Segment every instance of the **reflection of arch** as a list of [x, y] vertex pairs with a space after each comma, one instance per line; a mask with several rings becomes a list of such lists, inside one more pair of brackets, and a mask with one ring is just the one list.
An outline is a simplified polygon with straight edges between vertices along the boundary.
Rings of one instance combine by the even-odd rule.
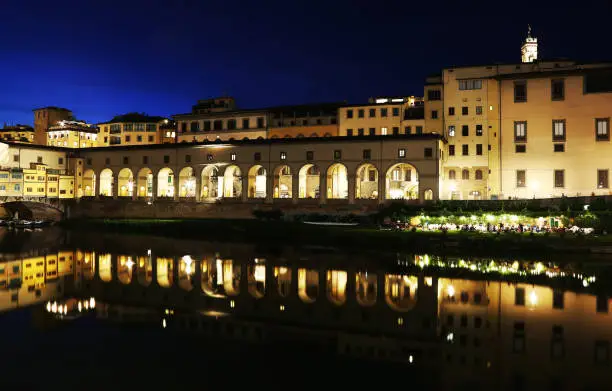
[[239, 167], [235, 165], [229, 165], [225, 170], [225, 172], [222, 178], [223, 188], [223, 198], [237, 198], [241, 196], [242, 192], [242, 187], [241, 172]]
[[290, 295], [291, 285], [291, 269], [286, 267], [280, 267], [276, 266], [274, 269], [274, 274], [278, 288], [278, 292], [281, 297], [287, 297]]
[[248, 198], [265, 198], [266, 196], [267, 173], [264, 167], [260, 165], [254, 165], [249, 169], [248, 174]]
[[318, 137], [318, 134], [317, 133], [313, 133], [309, 136], [312, 137], [316, 137], [314, 138]]
[[417, 299], [416, 295], [418, 288], [418, 280], [416, 276], [398, 275], [390, 275], [388, 273], [385, 277], [385, 299], [388, 305], [394, 310], [403, 312], [411, 310], [416, 304]]
[[157, 268], [156, 273], [157, 277], [157, 281], [160, 286], [164, 288], [170, 288], [173, 284], [173, 258], [165, 258], [157, 257]]
[[107, 168], [100, 173], [100, 195], [105, 196], [113, 196], [113, 171]]
[[291, 171], [290, 167], [286, 165], [282, 165], [275, 168], [274, 173], [274, 183], [273, 194], [274, 198], [292, 198], [292, 178]]
[[310, 164], [306, 164], [300, 168], [299, 173], [299, 198], [319, 198], [320, 178], [320, 173], [319, 169], [316, 165]]
[[407, 163], [399, 163], [389, 168], [386, 175], [386, 199], [419, 199], [419, 190], [418, 173], [415, 167]]
[[356, 174], [356, 199], [378, 199], [378, 170], [373, 164], [367, 163], [358, 167]]
[[223, 286], [226, 294], [232, 296], [237, 296], [240, 292], [241, 266], [240, 264], [234, 264], [234, 260], [223, 260]]
[[166, 167], [162, 169], [158, 172], [157, 179], [158, 180], [157, 187], [157, 197], [174, 197], [175, 190], [174, 187], [174, 174], [171, 169]]
[[292, 137], [288, 134], [287, 134], [283, 137], [286, 138], [290, 138]]
[[248, 290], [251, 295], [256, 298], [263, 298], [265, 294], [266, 288], [266, 270], [265, 259], [259, 259], [255, 258], [253, 263], [248, 266]]
[[182, 289], [190, 292], [193, 288], [192, 277], [195, 271], [196, 264], [194, 260], [189, 255], [185, 255], [179, 260], [178, 281], [178, 286]]
[[274, 135], [270, 138], [275, 139], [279, 138], [279, 136], [278, 135]]
[[196, 194], [196, 179], [194, 175], [194, 169], [191, 167], [184, 167], [179, 173], [179, 197], [189, 197], [193, 198]]
[[137, 275], [138, 283], [143, 286], [148, 286], [151, 284], [153, 276], [152, 260], [150, 256], [145, 257], [140, 255], [137, 259], [137, 266], [138, 264]]
[[112, 271], [111, 258], [111, 254], [101, 254], [98, 259], [99, 267], [99, 275], [101, 280], [105, 282], [110, 282], [112, 279]]
[[327, 199], [344, 199], [348, 198], [348, 179], [346, 166], [340, 163], [335, 163], [328, 168], [327, 173]]
[[201, 267], [202, 268], [201, 283], [202, 289], [206, 295], [214, 297], [225, 297], [221, 292], [223, 285], [223, 261], [219, 258], [214, 260], [203, 260]]
[[83, 267], [83, 278], [87, 280], [93, 280], [93, 279], [95, 275], [95, 252], [85, 252], [84, 254]]
[[332, 134], [328, 132], [327, 131], [324, 135], [324, 137], [332, 137]]
[[377, 292], [377, 275], [373, 273], [360, 272], [356, 274], [356, 299], [359, 304], [363, 306], [371, 306], [376, 304]]
[[201, 179], [201, 199], [211, 198], [215, 198], [219, 197], [222, 193], [222, 181], [219, 181], [219, 172], [218, 168], [214, 165], [208, 165], [202, 170]]
[[298, 271], [298, 295], [303, 302], [307, 303], [311, 303], [315, 302], [319, 292], [319, 271], [312, 269], [299, 268]]
[[129, 284], [132, 280], [134, 263], [131, 256], [121, 255], [117, 257], [117, 273], [118, 279], [121, 283], [125, 284]]
[[133, 175], [132, 171], [128, 168], [124, 168], [119, 171], [118, 176], [118, 196], [123, 197], [132, 197], [133, 193], [134, 184]]
[[88, 197], [92, 197], [96, 195], [96, 191], [95, 187], [96, 177], [95, 172], [91, 169], [89, 169], [84, 172], [83, 177], [83, 196]]
[[338, 270], [328, 270], [327, 273], [327, 296], [330, 301], [331, 302], [337, 305], [342, 305], [346, 300], [347, 271]]
[[424, 200], [433, 200], [433, 190], [431, 189], [426, 189], [424, 192]]
[[149, 168], [145, 167], [138, 170], [137, 183], [137, 193], [138, 197], [153, 197], [153, 176], [152, 172]]
[[304, 138], [304, 135], [302, 133], [298, 133], [300, 134], [297, 134], [296, 138]]

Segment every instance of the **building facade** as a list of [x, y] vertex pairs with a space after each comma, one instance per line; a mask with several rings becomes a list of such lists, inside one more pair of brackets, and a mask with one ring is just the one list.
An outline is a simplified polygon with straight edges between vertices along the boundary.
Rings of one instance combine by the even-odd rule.
[[167, 139], [162, 132], [162, 125], [167, 125], [170, 121], [166, 118], [158, 116], [149, 116], [145, 114], [137, 113], [128, 113], [113, 118], [107, 122], [99, 123], [100, 133], [100, 138], [98, 146], [131, 145], [138, 145], [161, 144]]
[[99, 138], [99, 129], [93, 125], [80, 121], [64, 121], [62, 120], [49, 127], [47, 131], [47, 145], [52, 146], [72, 148], [89, 148], [98, 146]]
[[343, 103], [325, 103], [327, 104], [287, 106], [270, 108], [266, 109], [268, 113], [268, 127], [267, 138], [292, 138], [315, 137], [334, 137], [339, 135], [338, 128], [338, 109]]
[[6, 126], [2, 129], [0, 129], [0, 141], [9, 142], [14, 142], [33, 143], [35, 138], [35, 134], [34, 130], [31, 126], [25, 125], [15, 125], [13, 126]]
[[48, 145], [48, 138], [47, 131], [50, 127], [55, 125], [60, 121], [69, 121], [73, 119], [72, 111], [66, 109], [52, 106], [32, 110], [34, 111], [34, 128], [35, 134], [34, 139], [34, 143], [40, 145]]

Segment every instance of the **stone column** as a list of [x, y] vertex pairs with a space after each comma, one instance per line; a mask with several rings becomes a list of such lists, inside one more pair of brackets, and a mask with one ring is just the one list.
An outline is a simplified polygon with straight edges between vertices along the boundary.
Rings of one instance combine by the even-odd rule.
[[292, 170], [292, 200], [293, 204], [297, 204], [299, 200], [299, 171], [295, 173]]
[[112, 191], [112, 195], [113, 199], [117, 199], [118, 198], [119, 188], [118, 183], [119, 185], [118, 176], [114, 175], [113, 174]]
[[242, 189], [242, 193], [240, 199], [241, 197], [242, 202], [247, 202], [248, 198], [249, 189], [248, 188], [248, 178], [249, 178], [248, 174], [241, 177]]
[[99, 175], [95, 175], [94, 192], [95, 193], [94, 195], [96, 199], [99, 199], [100, 197], [100, 175], [98, 174]]
[[384, 175], [381, 179], [381, 175], [379, 175], [378, 178], [378, 200], [379, 204], [381, 204], [385, 202], [385, 196], [386, 198], [385, 189], [386, 182], [386, 178]]
[[158, 190], [158, 178], [156, 174], [153, 174], [152, 179], [152, 197], [151, 195], [152, 200], [156, 199], [158, 196], [157, 192]]
[[174, 201], [178, 201], [179, 199], [179, 175], [174, 175], [173, 177], [173, 181], [172, 185], [174, 190], [173, 193], [173, 199]]
[[200, 202], [201, 200], [201, 185], [202, 181], [201, 179], [201, 175], [196, 175], [195, 178], [195, 200], [196, 202]]
[[320, 185], [319, 188], [320, 196], [319, 201], [320, 199], [320, 204], [326, 204], [327, 200], [327, 174], [325, 173], [321, 173], [320, 176], [320, 182], [319, 180]]
[[347, 175], [348, 187], [348, 202], [349, 204], [353, 204], [355, 203], [356, 183], [356, 176], [354, 173], [350, 173]]
[[266, 179], [266, 195], [265, 202], [270, 204], [273, 203], [274, 189], [274, 176], [269, 174], [267, 174]]

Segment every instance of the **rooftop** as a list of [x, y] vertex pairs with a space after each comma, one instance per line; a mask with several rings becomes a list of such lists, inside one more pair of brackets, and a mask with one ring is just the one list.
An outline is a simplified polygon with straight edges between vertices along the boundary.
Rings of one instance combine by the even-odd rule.
[[150, 116], [144, 113], [131, 112], [133, 113], [127, 113], [122, 115], [118, 115], [114, 117], [109, 121], [100, 123], [100, 124], [123, 123], [157, 123], [167, 118], [160, 116]]
[[72, 112], [71, 110], [64, 108], [53, 106], [47, 106], [45, 107], [44, 107], [33, 109], [33, 111], [46, 110], [44, 109], [53, 110], [68, 112]]

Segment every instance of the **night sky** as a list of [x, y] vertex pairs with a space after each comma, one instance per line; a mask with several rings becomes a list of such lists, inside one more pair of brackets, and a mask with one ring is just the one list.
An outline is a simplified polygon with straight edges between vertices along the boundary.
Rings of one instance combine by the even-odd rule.
[[32, 124], [32, 108], [51, 105], [69, 108], [81, 119], [96, 123], [109, 120], [114, 115], [134, 111], [167, 116], [190, 111], [196, 100], [227, 94], [235, 97], [240, 108], [336, 101], [363, 102], [373, 95], [421, 95], [424, 78], [446, 66], [520, 61], [520, 47], [529, 22], [540, 41], [540, 57], [564, 57], [581, 60], [612, 60], [612, 31], [609, 18], [612, 8], [611, 2], [598, 8], [562, 9], [563, 1], [550, 9], [527, 2], [505, 2], [503, 10], [496, 1], [478, 2], [389, 1], [337, 0], [317, 1], [217, 1], [173, 0], [122, 1], [0, 0], [0, 122]]

